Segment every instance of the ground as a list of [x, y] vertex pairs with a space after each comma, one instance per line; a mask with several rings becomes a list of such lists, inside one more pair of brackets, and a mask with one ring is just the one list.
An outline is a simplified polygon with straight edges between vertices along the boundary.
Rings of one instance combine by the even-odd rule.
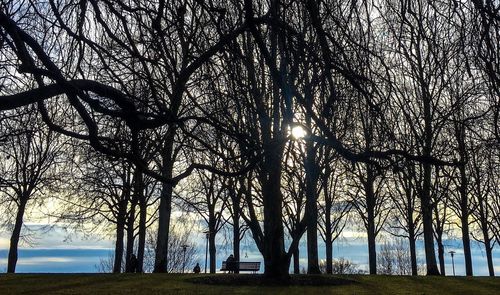
[[420, 277], [398, 276], [370, 276], [366, 275], [346, 276], [309, 276], [305, 275], [293, 276], [287, 285], [272, 283], [262, 280], [262, 276], [256, 275], [226, 275], [222, 274], [210, 275], [149, 274], [1, 274], [0, 279], [0, 294], [15, 294], [19, 293], [28, 294], [288, 294], [412, 294], [500, 294], [500, 278], [476, 277], [472, 278], [458, 277]]

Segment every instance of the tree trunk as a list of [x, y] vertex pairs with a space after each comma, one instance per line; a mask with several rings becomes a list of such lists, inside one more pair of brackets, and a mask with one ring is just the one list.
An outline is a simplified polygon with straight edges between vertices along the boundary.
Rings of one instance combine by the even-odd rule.
[[[460, 197], [460, 214], [461, 224], [462, 238], [464, 253], [466, 276], [472, 276], [473, 274], [469, 230], [469, 205], [467, 191], [467, 187], [468, 185], [467, 180], [466, 169], [465, 164], [459, 166], [460, 178], [460, 185], [459, 189]], [[461, 162], [466, 163], [467, 161], [466, 139], [466, 135], [465, 126], [456, 122], [455, 127], [456, 132], [455, 132], [458, 143], [459, 154]]]
[[143, 195], [142, 194], [141, 199], [139, 206], [140, 210], [139, 221], [139, 226], [138, 239], [139, 237], [137, 252], [137, 272], [141, 273], [143, 272], [144, 258], [145, 247], [146, 235], [146, 227], [147, 207], [147, 203]]
[[441, 275], [444, 276], [445, 276], [446, 272], [445, 266], [444, 251], [444, 246], [441, 239], [439, 239], [437, 240], [438, 246], [438, 254], [440, 267]]
[[410, 255], [411, 261], [411, 268], [412, 276], [414, 276], [418, 275], [418, 270], [416, 252], [416, 241], [414, 233], [414, 231], [413, 229], [409, 235], [410, 236], [409, 239]]
[[367, 170], [365, 188], [366, 199], [367, 221], [367, 237], [368, 241], [369, 263], [369, 270], [370, 274], [377, 274], [376, 244], [376, 239], [375, 216], [375, 210], [376, 202], [374, 188], [374, 177], [372, 169], [370, 165], [367, 165]]
[[305, 168], [306, 174], [306, 212], [305, 212], [307, 220], [307, 245], [308, 265], [307, 274], [320, 274], [321, 272], [319, 268], [318, 253], [318, 248], [317, 223], [318, 219], [317, 196], [317, 187], [319, 174], [318, 167], [316, 167], [315, 158], [315, 150], [312, 141], [306, 141], [306, 148]]
[[123, 179], [123, 187], [122, 194], [120, 200], [118, 204], [117, 223], [116, 234], [115, 251], [113, 269], [113, 273], [121, 273], [122, 269], [124, 250], [124, 239], [126, 222], [127, 208], [130, 198], [131, 191], [130, 188], [130, 179], [128, 176], [130, 172], [127, 167], [125, 171], [125, 176]]
[[146, 231], [147, 204], [144, 194], [144, 183], [142, 170], [136, 167], [135, 171], [134, 180], [134, 195], [139, 204], [139, 228], [138, 235], [137, 258], [137, 267], [136, 272], [141, 273], [143, 272], [144, 253], [145, 249]]
[[493, 276], [495, 275], [493, 263], [492, 256], [491, 238], [488, 231], [488, 222], [484, 214], [484, 207], [482, 203], [482, 202], [479, 203], [480, 207], [481, 217], [480, 222], [482, 230], [483, 237], [485, 249], [487, 257], [487, 261], [489, 273], [489, 276]]
[[213, 214], [210, 214], [209, 227], [209, 265], [210, 273], [216, 273], [216, 240], [215, 217], [213, 217]]
[[492, 257], [492, 252], [491, 241], [489, 237], [485, 237], [485, 249], [487, 257], [487, 261], [489, 273], [489, 276], [494, 277], [495, 275]]
[[294, 251], [293, 256], [293, 269], [294, 267], [293, 273], [296, 274], [300, 274], [300, 250], [298, 246]]
[[407, 211], [406, 213], [407, 217], [408, 237], [410, 250], [411, 268], [412, 276], [418, 275], [418, 270], [416, 252], [416, 231], [414, 222], [413, 215], [415, 209], [413, 205], [413, 200], [411, 192], [407, 190], [406, 194], [407, 204]]
[[168, 271], [167, 266], [168, 241], [169, 237], [169, 233], [171, 210], [171, 204], [173, 188], [170, 184], [163, 184], [163, 186], [160, 198], [159, 214], [158, 227], [157, 242], [155, 254], [155, 262], [154, 273], [165, 273]]
[[121, 271], [122, 265], [122, 261], [124, 250], [124, 239], [125, 217], [125, 213], [122, 211], [125, 211], [121, 208], [123, 207], [127, 208], [120, 204], [119, 212], [117, 220], [116, 235], [115, 250], [113, 270], [113, 273], [120, 273]]
[[264, 163], [265, 169], [263, 177], [261, 177], [263, 201], [264, 221], [264, 260], [265, 268], [264, 272], [265, 276], [275, 279], [281, 279], [288, 278], [289, 259], [286, 254], [284, 246], [284, 231], [282, 221], [282, 203], [283, 197], [280, 189], [281, 173], [281, 159], [282, 151], [274, 151], [271, 149], [272, 153], [268, 153], [267, 158]]
[[464, 255], [465, 262], [466, 276], [472, 276], [473, 274], [472, 262], [471, 253], [470, 241], [469, 230], [468, 218], [468, 214], [467, 212], [466, 217], [461, 218], [462, 239], [463, 243]]
[[331, 236], [329, 239], [328, 237], [325, 243], [326, 257], [326, 273], [329, 274], [333, 274], [333, 243], [331, 240]]
[[[239, 220], [240, 216], [239, 213], [240, 207], [240, 203], [239, 194], [238, 196], [235, 192], [234, 186], [232, 189], [231, 187], [233, 199], [232, 197], [233, 213], [233, 217], [232, 215], [233, 223], [233, 251], [234, 257], [236, 261], [240, 261], [240, 225]], [[239, 273], [239, 269], [235, 269], [235, 273]]]
[[[169, 232], [171, 212], [171, 205], [173, 189], [173, 185], [168, 183], [163, 183], [160, 198], [158, 226], [157, 241], [155, 256], [155, 264], [153, 272], [158, 273], [166, 273], [168, 270], [168, 260], [167, 262]], [[163, 154], [163, 170], [162, 175], [170, 179], [172, 178], [174, 160], [172, 158], [172, 154], [174, 138], [172, 131], [172, 135], [166, 139], [166, 148]]]
[[23, 218], [26, 206], [27, 201], [22, 198], [18, 207], [18, 212], [17, 210], [16, 218], [13, 231], [10, 240], [10, 245], [8, 257], [8, 261], [7, 272], [10, 273], [15, 273], [18, 257], [18, 247], [20, 235], [23, 223]]
[[[431, 171], [432, 167], [430, 163], [422, 163], [424, 172], [421, 195], [422, 223], [423, 223], [424, 245], [426, 259], [427, 275], [439, 275], [435, 254], [433, 230], [433, 220], [432, 216], [433, 208], [433, 204], [431, 198]], [[433, 149], [433, 137], [435, 136], [433, 131], [431, 105], [432, 98], [426, 87], [427, 85], [423, 77], [423, 73], [420, 72], [421, 77], [419, 82], [421, 87], [424, 116], [424, 130], [423, 157], [430, 157]]]
[[135, 215], [136, 201], [132, 200], [128, 218], [127, 221], [127, 238], [126, 259], [126, 267], [125, 265], [126, 272], [133, 272], [132, 267], [130, 261], [132, 254], [134, 254], [134, 242], [135, 238], [134, 237]]
[[369, 225], [367, 226], [369, 227], [368, 232], [368, 244], [369, 264], [369, 273], [372, 274], [377, 274], [377, 270], [376, 251], [376, 238], [374, 230], [373, 231], [374, 227], [373, 221], [368, 221]]
[[324, 188], [325, 198], [325, 239], [326, 261], [326, 274], [333, 274], [333, 246], [331, 217], [332, 202], [331, 198], [327, 197], [327, 187], [325, 183], [325, 190]]
[[426, 259], [427, 275], [439, 275], [439, 271], [437, 265], [435, 254], [434, 244], [433, 227], [432, 213], [433, 207], [431, 199], [431, 165], [427, 163], [424, 163], [424, 175], [422, 191], [421, 197], [422, 217], [424, 236], [424, 244]]

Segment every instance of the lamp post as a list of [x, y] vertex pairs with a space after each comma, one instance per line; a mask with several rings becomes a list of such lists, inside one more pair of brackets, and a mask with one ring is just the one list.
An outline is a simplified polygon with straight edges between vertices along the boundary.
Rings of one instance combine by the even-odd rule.
[[453, 276], [455, 276], [455, 272], [454, 261], [454, 254], [457, 252], [453, 251], [449, 251], [449, 254], [451, 254], [452, 262]]
[[189, 245], [184, 244], [182, 245], [181, 245], [183, 252], [183, 264], [182, 273], [186, 272], [185, 271], [186, 255], [186, 251], [188, 246], [189, 248]]

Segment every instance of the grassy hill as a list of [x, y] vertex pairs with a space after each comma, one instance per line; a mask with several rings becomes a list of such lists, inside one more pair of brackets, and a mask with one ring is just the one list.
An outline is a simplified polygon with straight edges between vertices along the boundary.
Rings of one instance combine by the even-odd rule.
[[392, 276], [308, 276], [304, 275], [292, 276], [291, 280], [285, 284], [274, 284], [263, 281], [260, 275], [190, 275], [168, 274], [13, 274], [1, 274], [0, 279], [0, 294], [140, 294], [288, 294], [428, 294], [500, 294], [500, 278], [476, 277], [472, 278], [458, 277], [414, 277]]

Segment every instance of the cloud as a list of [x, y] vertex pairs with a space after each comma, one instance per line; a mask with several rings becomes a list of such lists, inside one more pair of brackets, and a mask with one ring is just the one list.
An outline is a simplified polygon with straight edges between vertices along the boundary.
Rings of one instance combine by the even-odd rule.
[[[43, 257], [33, 257], [21, 259], [18, 260], [17, 265], [18, 266], [25, 266], [40, 265], [44, 265], [52, 263], [70, 263], [75, 262], [75, 259], [73, 259], [65, 257], [45, 257], [41, 256]], [[8, 259], [4, 258], [0, 260], [0, 264], [6, 264]]]
[[0, 249], [7, 249], [9, 246], [9, 239], [5, 238], [4, 238], [0, 236]]
[[[27, 273], [59, 273], [70, 272], [77, 273], [96, 272], [95, 265], [99, 264], [101, 258], [105, 258], [109, 256], [110, 250], [96, 249], [20, 249], [16, 272]], [[0, 250], [0, 269], [2, 270], [6, 267], [8, 250]]]

